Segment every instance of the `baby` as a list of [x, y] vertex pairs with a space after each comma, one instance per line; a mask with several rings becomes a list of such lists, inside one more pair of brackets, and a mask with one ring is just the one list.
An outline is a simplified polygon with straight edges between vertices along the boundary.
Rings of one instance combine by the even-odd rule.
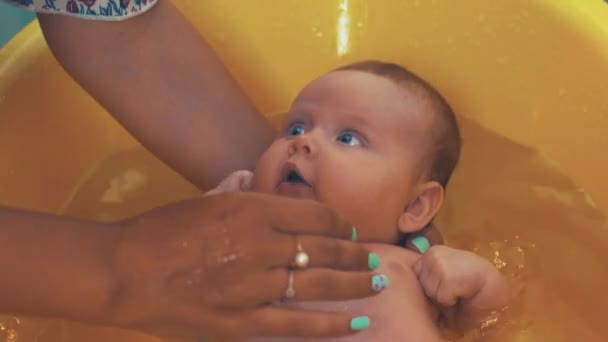
[[[380, 294], [371, 298], [340, 303], [315, 303], [293, 304], [316, 310], [343, 311], [370, 316], [371, 328], [350, 337], [331, 339], [337, 341], [441, 341], [441, 324], [461, 332], [477, 326], [483, 316], [506, 305], [509, 297], [509, 291], [505, 280], [492, 264], [471, 253], [436, 245], [422, 255], [397, 246], [409, 235], [421, 231], [430, 223], [442, 205], [447, 184], [459, 158], [461, 142], [456, 118], [446, 101], [427, 83], [398, 65], [374, 61], [365, 61], [345, 66], [316, 79], [302, 90], [293, 103], [278, 137], [260, 159], [254, 173], [240, 172], [230, 177], [215, 192], [250, 188], [255, 191], [319, 201], [329, 206], [356, 226], [359, 241], [368, 243], [384, 262], [380, 270], [391, 285]], [[298, 341], [302, 339], [282, 339], [260, 338], [255, 341]], [[381, 286], [389, 286], [386, 279]]]

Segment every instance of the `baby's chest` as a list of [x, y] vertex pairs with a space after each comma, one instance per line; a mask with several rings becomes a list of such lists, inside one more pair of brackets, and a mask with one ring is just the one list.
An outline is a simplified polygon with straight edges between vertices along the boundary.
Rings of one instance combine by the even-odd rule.
[[388, 276], [390, 280], [390, 286], [381, 293], [366, 299], [337, 302], [318, 302], [298, 304], [290, 304], [289, 306], [308, 310], [346, 313], [353, 317], [360, 316], [368, 316], [372, 322], [369, 329], [352, 336], [339, 338], [317, 339], [283, 338], [263, 338], [252, 340], [258, 342], [264, 341], [269, 342], [303, 342], [308, 341], [341, 342], [388, 341], [402, 342], [413, 341], [434, 341], [440, 335], [436, 324], [437, 318], [437, 312], [430, 304], [424, 295], [414, 274], [408, 267], [404, 267], [403, 259], [398, 265], [393, 265], [389, 257], [383, 260], [383, 266], [377, 271]]

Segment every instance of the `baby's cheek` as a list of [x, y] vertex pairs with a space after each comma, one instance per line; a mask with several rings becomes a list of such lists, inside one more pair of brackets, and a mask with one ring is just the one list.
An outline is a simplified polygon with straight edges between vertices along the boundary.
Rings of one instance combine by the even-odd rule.
[[281, 153], [284, 149], [278, 142], [274, 142], [264, 153], [259, 159], [254, 172], [252, 188], [253, 191], [267, 193], [273, 193], [277, 180], [277, 174], [285, 161], [285, 157], [287, 153]]
[[357, 191], [357, 186], [353, 186], [353, 191], [346, 195], [341, 202], [343, 215], [355, 225], [359, 228], [360, 237], [365, 241], [375, 241], [387, 243], [394, 243], [398, 237], [397, 221], [402, 211], [402, 206], [387, 201], [387, 196], [377, 196], [371, 191], [366, 191], [363, 187]]
[[270, 185], [270, 179], [269, 175], [262, 170], [258, 169], [254, 174], [254, 176], [252, 182], [252, 191], [257, 192], [266, 193], [270, 193], [272, 192], [272, 188]]

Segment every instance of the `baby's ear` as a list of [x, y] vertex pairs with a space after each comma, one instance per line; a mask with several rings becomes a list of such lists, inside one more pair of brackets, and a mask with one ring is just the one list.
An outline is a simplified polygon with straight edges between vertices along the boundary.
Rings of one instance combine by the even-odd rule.
[[398, 221], [399, 230], [403, 233], [411, 233], [419, 231], [426, 227], [432, 220], [442, 206], [444, 198], [444, 189], [442, 185], [435, 181], [430, 181], [417, 186], [415, 194], [416, 196], [404, 210]]

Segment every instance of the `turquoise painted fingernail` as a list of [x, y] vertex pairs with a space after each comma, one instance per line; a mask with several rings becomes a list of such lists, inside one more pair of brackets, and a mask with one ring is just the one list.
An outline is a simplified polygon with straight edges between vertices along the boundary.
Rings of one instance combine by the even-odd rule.
[[352, 229], [351, 236], [351, 240], [353, 241], [357, 241], [358, 235], [357, 236], [357, 231], [356, 227], [353, 226]]
[[381, 263], [380, 258], [374, 253], [369, 253], [368, 258], [368, 268], [371, 270], [375, 270], [379, 268]]
[[375, 292], [380, 292], [387, 288], [389, 284], [389, 280], [387, 276], [382, 274], [380, 275], [376, 275], [372, 277], [372, 290]]
[[370, 319], [366, 316], [362, 316], [354, 318], [351, 321], [351, 330], [356, 331], [364, 330], [369, 328], [370, 324]]
[[413, 238], [412, 240], [412, 244], [416, 246], [419, 251], [423, 254], [427, 252], [430, 248], [430, 244], [428, 239], [424, 237], [420, 236]]

